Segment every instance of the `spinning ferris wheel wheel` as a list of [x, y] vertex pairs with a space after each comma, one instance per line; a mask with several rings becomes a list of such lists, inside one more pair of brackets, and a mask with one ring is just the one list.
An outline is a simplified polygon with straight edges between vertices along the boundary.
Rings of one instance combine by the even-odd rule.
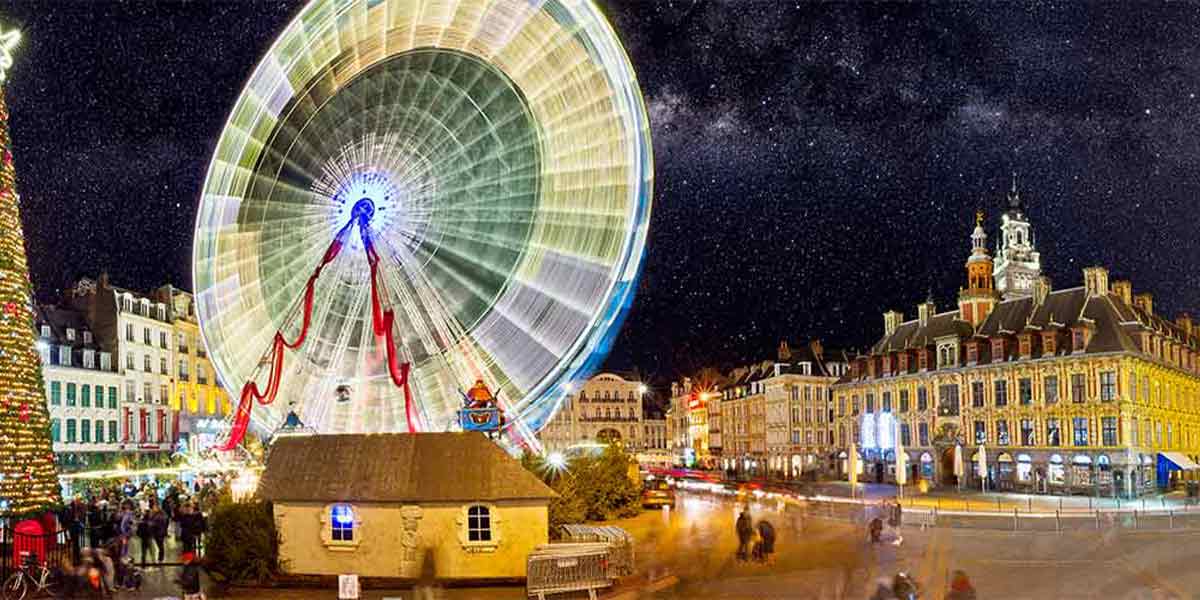
[[224, 384], [244, 388], [228, 444], [235, 445], [249, 424], [271, 432], [291, 413], [319, 433], [424, 431], [452, 429], [466, 390], [479, 379], [495, 393], [510, 425], [510, 439], [527, 440], [552, 414], [567, 385], [603, 356], [634, 290], [650, 215], [652, 166], [647, 117], [634, 73], [616, 35], [590, 0], [312, 0], [276, 40], [242, 91], [217, 144], [202, 194], [195, 231], [193, 272], [202, 335]]

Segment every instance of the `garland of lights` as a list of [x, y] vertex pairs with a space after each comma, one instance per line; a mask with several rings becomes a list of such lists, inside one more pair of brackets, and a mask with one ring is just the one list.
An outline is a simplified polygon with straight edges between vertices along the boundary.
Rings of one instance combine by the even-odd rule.
[[[0, 263], [0, 516], [16, 519], [41, 515], [61, 504], [60, 489], [51, 441], [50, 421], [46, 405], [40, 358], [35, 346], [31, 285], [19, 208], [20, 200], [15, 188], [15, 173], [8, 126], [8, 111], [3, 90], [0, 86]], [[18, 38], [15, 31], [0, 35], [0, 81], [4, 80], [4, 72], [12, 63], [10, 51]]]

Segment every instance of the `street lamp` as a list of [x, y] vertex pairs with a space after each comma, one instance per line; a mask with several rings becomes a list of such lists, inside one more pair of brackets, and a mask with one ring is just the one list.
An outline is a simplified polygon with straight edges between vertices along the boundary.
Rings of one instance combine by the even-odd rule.
[[639, 395], [644, 395], [648, 392], [648, 387], [644, 384], [639, 384], [638, 389]]

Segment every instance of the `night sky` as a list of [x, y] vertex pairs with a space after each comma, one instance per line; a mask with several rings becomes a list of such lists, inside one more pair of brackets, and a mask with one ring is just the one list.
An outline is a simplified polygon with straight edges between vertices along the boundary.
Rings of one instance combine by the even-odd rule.
[[[829, 345], [864, 347], [880, 333], [884, 309], [899, 308], [911, 317], [930, 290], [944, 310], [962, 285], [975, 209], [988, 209], [992, 239], [1014, 170], [1029, 208], [1045, 270], [1058, 288], [1080, 285], [1082, 267], [1101, 263], [1134, 283], [1135, 292], [1152, 291], [1161, 312], [1200, 311], [1200, 236], [1196, 236], [1200, 173], [1200, 4], [920, 6], [645, 0], [603, 3], [632, 57], [650, 110], [656, 158], [655, 202], [643, 277], [632, 311], [607, 363], [614, 369], [637, 368], [660, 381], [712, 364], [725, 367], [771, 356], [779, 339], [822, 338]], [[0, 15], [25, 30], [7, 91], [34, 285], [41, 300], [54, 299], [73, 279], [107, 269], [117, 284], [147, 289], [168, 281], [190, 287], [190, 246], [195, 206], [213, 146], [236, 95], [274, 36], [297, 12], [302, 2], [23, 2], [0, 2]]]

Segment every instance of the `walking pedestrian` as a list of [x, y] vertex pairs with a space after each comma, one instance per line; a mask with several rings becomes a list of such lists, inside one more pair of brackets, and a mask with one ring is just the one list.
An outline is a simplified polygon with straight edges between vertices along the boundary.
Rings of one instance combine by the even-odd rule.
[[746, 560], [748, 547], [754, 534], [754, 529], [752, 520], [746, 508], [737, 519], [735, 528], [739, 541], [739, 545], [736, 557], [740, 560]]
[[892, 544], [898, 546], [902, 544], [903, 540], [901, 531], [903, 512], [902, 506], [897, 498], [890, 506], [889, 525], [894, 531], [896, 537]]
[[868, 527], [869, 539], [872, 544], [875, 544], [880, 542], [883, 526], [883, 521], [878, 517], [874, 517], [869, 523]]
[[152, 553], [151, 542], [153, 535], [151, 529], [150, 511], [146, 510], [140, 514], [136, 527], [136, 531], [140, 544], [140, 564], [145, 567], [147, 563], [146, 558], [148, 552]]
[[775, 551], [776, 531], [772, 524], [768, 521], [764, 519], [758, 522], [757, 526], [757, 530], [759, 538], [758, 559], [764, 562], [773, 563], [773, 556]]

